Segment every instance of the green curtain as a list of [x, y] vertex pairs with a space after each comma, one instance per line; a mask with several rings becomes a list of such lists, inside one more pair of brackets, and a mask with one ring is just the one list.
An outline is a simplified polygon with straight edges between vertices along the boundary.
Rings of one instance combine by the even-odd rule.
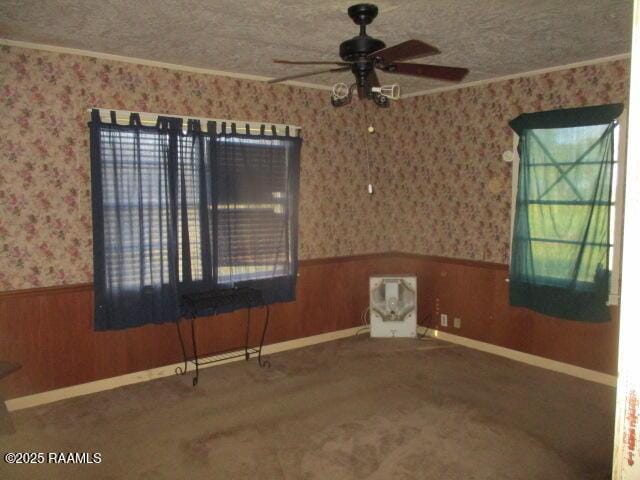
[[614, 137], [615, 119], [622, 113], [623, 105], [616, 104], [574, 109], [567, 109], [524, 114], [511, 121], [510, 125], [519, 135], [520, 164], [510, 269], [510, 303], [560, 318], [592, 322], [610, 321], [610, 315], [607, 303], [609, 288], [610, 213], [612, 195], [612, 177], [614, 157]]

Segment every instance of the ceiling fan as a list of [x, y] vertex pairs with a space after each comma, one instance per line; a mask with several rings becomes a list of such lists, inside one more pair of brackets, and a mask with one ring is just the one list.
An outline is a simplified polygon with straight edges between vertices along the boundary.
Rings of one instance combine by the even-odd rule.
[[353, 91], [357, 89], [358, 97], [362, 99], [371, 98], [378, 106], [389, 107], [389, 98], [399, 98], [399, 90], [398, 86], [381, 87], [377, 76], [376, 69], [389, 73], [436, 79], [455, 82], [460, 81], [468, 74], [469, 69], [463, 68], [403, 62], [416, 58], [439, 54], [439, 50], [435, 47], [419, 40], [409, 40], [387, 48], [383, 41], [367, 35], [366, 28], [378, 15], [378, 7], [372, 4], [357, 4], [348, 8], [348, 15], [360, 28], [360, 34], [341, 43], [339, 51], [342, 61], [308, 61], [274, 60], [275, 63], [293, 65], [332, 65], [334, 67], [272, 79], [267, 83], [275, 83], [330, 72], [339, 72], [351, 70], [357, 81], [349, 87], [340, 83], [335, 85], [332, 94], [332, 104], [337, 107], [350, 103]]

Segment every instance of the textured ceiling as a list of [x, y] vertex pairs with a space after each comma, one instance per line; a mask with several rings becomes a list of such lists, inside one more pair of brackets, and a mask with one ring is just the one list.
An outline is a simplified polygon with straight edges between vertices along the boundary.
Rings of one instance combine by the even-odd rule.
[[[220, 0], [216, 1], [144, 0], [1, 0], [0, 5], [0, 38], [80, 49], [237, 73], [271, 77], [306, 71], [314, 67], [297, 66], [289, 68], [271, 63], [272, 58], [338, 60], [338, 47], [340, 42], [357, 34], [357, 27], [345, 13], [351, 2], [332, 0]], [[427, 60], [437, 64], [467, 67], [472, 71], [465, 81], [469, 82], [630, 52], [632, 2], [627, 0], [383, 0], [375, 2], [380, 10], [379, 16], [369, 28], [368, 33], [390, 45], [412, 38], [423, 40], [440, 48], [443, 53]], [[382, 83], [400, 82], [403, 94], [444, 86], [448, 83], [380, 73]], [[351, 73], [310, 76], [302, 81], [328, 87], [337, 81], [352, 82]]]

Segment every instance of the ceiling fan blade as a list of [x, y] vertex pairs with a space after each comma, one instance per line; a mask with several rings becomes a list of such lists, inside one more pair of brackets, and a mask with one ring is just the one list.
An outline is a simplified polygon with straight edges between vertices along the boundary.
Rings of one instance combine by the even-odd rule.
[[417, 58], [426, 56], [439, 54], [440, 50], [437, 48], [419, 40], [409, 40], [399, 44], [379, 50], [368, 55], [369, 58], [372, 58], [381, 63], [388, 64], [393, 62]]
[[381, 69], [386, 72], [419, 77], [423, 77], [449, 81], [461, 81], [469, 72], [467, 68], [452, 67], [413, 63], [395, 63]]
[[351, 63], [339, 61], [294, 61], [274, 59], [273, 62], [281, 64], [300, 65], [337, 65], [344, 66], [351, 65]]
[[352, 68], [349, 66], [342, 67], [329, 69], [318, 70], [310, 72], [303, 73], [291, 75], [285, 77], [275, 78], [267, 81], [267, 83], [276, 83], [294, 79], [299, 78], [331, 72], [338, 72], [350, 70]]

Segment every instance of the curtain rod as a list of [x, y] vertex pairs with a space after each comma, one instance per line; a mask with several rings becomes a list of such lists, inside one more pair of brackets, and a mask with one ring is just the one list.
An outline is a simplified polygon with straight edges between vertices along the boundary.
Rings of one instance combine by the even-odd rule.
[[229, 126], [234, 123], [239, 131], [243, 131], [248, 123], [251, 132], [260, 132], [263, 125], [265, 126], [265, 131], [270, 133], [272, 125], [278, 131], [283, 131], [288, 127], [292, 134], [298, 133], [302, 130], [300, 126], [293, 125], [255, 122], [224, 119], [220, 119], [190, 116], [163, 114], [147, 112], [137, 112], [113, 109], [93, 107], [86, 109], [90, 117], [92, 110], [96, 109], [100, 112], [100, 116], [106, 121], [110, 121], [110, 115], [113, 110], [116, 114], [116, 118], [118, 122], [122, 121], [123, 123], [128, 124], [131, 113], [137, 113], [140, 117], [141, 123], [148, 125], [156, 125], [157, 117], [182, 118], [186, 126], [186, 120], [198, 120], [201, 122], [203, 131], [206, 131], [206, 126], [209, 121], [216, 121], [219, 129], [224, 121]]

